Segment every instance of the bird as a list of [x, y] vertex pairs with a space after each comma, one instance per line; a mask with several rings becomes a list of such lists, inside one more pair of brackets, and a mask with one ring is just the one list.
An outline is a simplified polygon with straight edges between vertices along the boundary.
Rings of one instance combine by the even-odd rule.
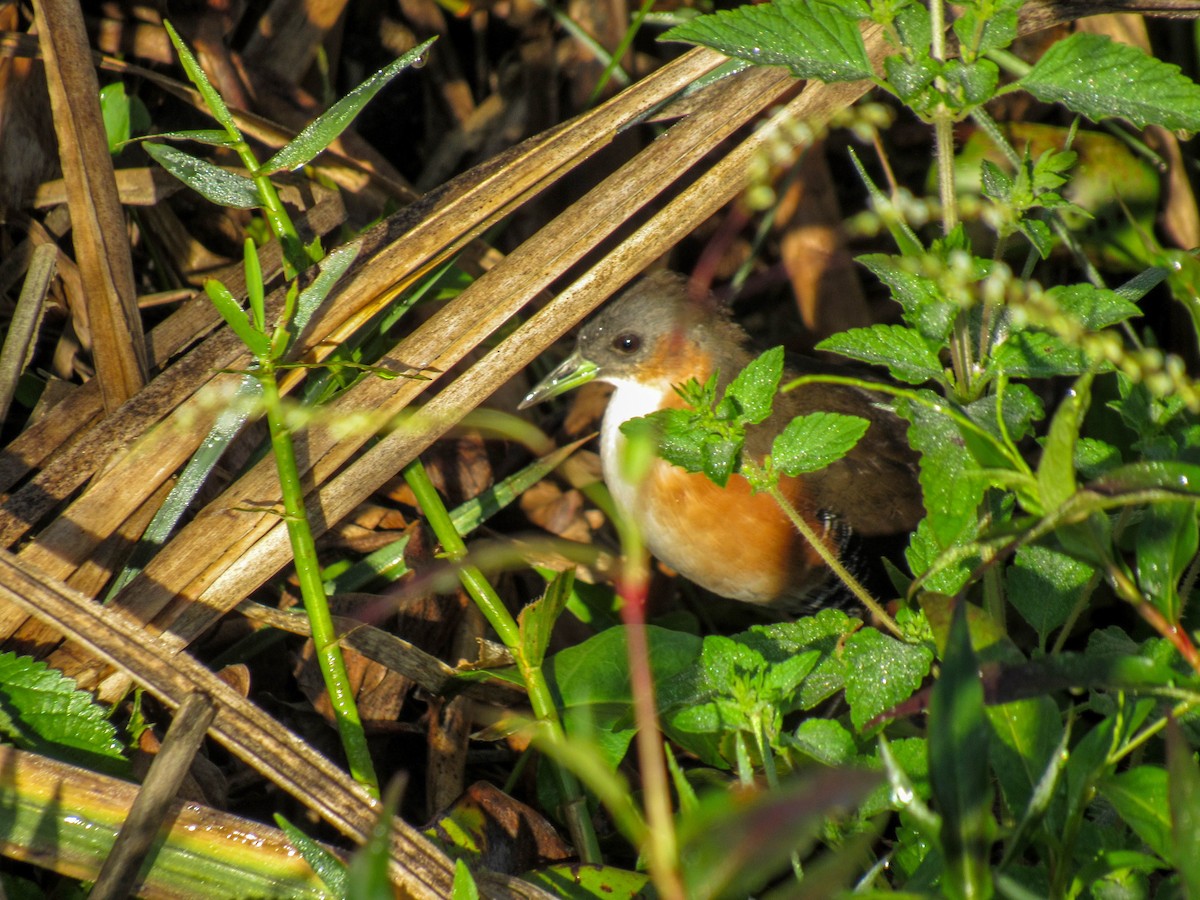
[[[748, 335], [711, 296], [694, 302], [681, 275], [665, 269], [643, 277], [581, 328], [573, 352], [529, 392], [519, 406], [522, 410], [595, 379], [614, 388], [600, 426], [601, 471], [619, 513], [640, 527], [646, 547], [661, 562], [705, 590], [738, 601], [786, 611], [809, 612], [834, 590], [826, 564], [769, 494], [753, 492], [745, 477], [735, 473], [724, 487], [658, 458], [636, 483], [624, 476], [620, 462], [625, 438], [620, 425], [631, 419], [684, 404], [674, 387], [693, 378], [702, 384], [716, 371], [718, 395], [757, 354]], [[834, 554], [842, 554], [850, 534], [872, 539], [908, 535], [924, 514], [917, 474], [917, 456], [905, 439], [907, 424], [868, 390], [839, 384], [811, 383], [777, 396], [771, 417], [748, 431], [744, 451], [760, 462], [775, 436], [796, 416], [821, 411], [857, 415], [870, 422], [865, 435], [849, 454], [820, 471], [782, 479], [780, 489]], [[789, 360], [782, 382], [829, 367], [817, 360]]]

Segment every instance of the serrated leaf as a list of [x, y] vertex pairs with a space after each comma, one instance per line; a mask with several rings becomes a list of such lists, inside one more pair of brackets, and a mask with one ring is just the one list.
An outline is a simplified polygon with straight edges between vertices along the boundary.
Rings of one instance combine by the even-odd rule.
[[1060, 102], [1069, 109], [1096, 121], [1115, 116], [1124, 118], [1140, 128], [1156, 123], [1171, 130], [1200, 131], [1200, 87], [1183, 75], [1177, 66], [1158, 60], [1129, 45], [1115, 42], [1105, 36], [1078, 31], [1049, 49], [1019, 84], [1039, 99], [1048, 102]]
[[771, 459], [776, 468], [788, 475], [794, 476], [822, 469], [849, 453], [867, 431], [870, 423], [861, 417], [825, 412], [819, 412], [795, 417], [775, 439], [772, 446]]
[[1080, 348], [1069, 345], [1056, 335], [1038, 331], [1021, 331], [1009, 335], [993, 352], [988, 367], [989, 372], [1002, 373], [1013, 378], [1046, 378], [1064, 375], [1078, 375], [1088, 370], [1091, 365], [1089, 358]]
[[943, 376], [943, 368], [937, 356], [937, 345], [914, 329], [896, 325], [877, 324], [869, 327], [849, 329], [826, 338], [817, 345], [817, 349], [837, 353], [862, 362], [886, 366], [894, 378], [909, 384], [919, 385], [931, 380], [940, 380]]
[[306, 164], [329, 146], [351, 123], [361, 110], [388, 82], [402, 71], [420, 60], [436, 38], [431, 38], [413, 48], [357, 86], [306, 127], [266, 162], [260, 169], [263, 174], [295, 169]]
[[851, 710], [851, 720], [855, 728], [861, 730], [873, 718], [911, 696], [927, 675], [933, 659], [933, 653], [927, 646], [905, 644], [872, 628], [864, 628], [847, 638], [844, 654], [846, 661], [846, 681], [845, 696]]
[[840, 723], [834, 720], [812, 717], [802, 721], [789, 741], [789, 745], [827, 766], [832, 766], [848, 764], [854, 761], [856, 750], [854, 739], [850, 732]]
[[784, 362], [784, 351], [782, 346], [767, 350], [746, 366], [732, 381], [726, 391], [725, 397], [736, 402], [741, 418], [751, 424], [759, 424], [770, 416], [775, 395], [782, 375]]
[[244, 209], [256, 208], [262, 206], [262, 200], [252, 179], [225, 170], [203, 159], [191, 155], [170, 146], [148, 142], [143, 144], [144, 149], [169, 173], [212, 202], [222, 206]]
[[919, 331], [922, 336], [940, 344], [948, 337], [959, 308], [957, 304], [947, 300], [933, 279], [913, 273], [905, 267], [905, 257], [875, 254], [859, 257], [858, 261], [866, 267], [890, 289], [893, 297], [902, 307], [905, 322]]
[[10, 652], [0, 653], [0, 729], [7, 740], [19, 747], [69, 761], [112, 768], [112, 762], [124, 760], [116, 729], [108, 719], [106, 711], [96, 704], [91, 694], [77, 689], [75, 681], [50, 668], [43, 662]]
[[873, 74], [856, 18], [833, 0], [780, 0], [774, 3], [722, 11], [710, 16], [703, 16], [669, 30], [659, 39], [665, 41], [685, 41], [709, 47], [727, 55], [759, 65], [786, 65], [798, 78], [816, 78], [826, 82], [852, 81], [870, 78]]
[[963, 47], [973, 55], [981, 55], [996, 49], [1004, 49], [1017, 38], [1018, 11], [1024, 0], [1001, 0], [990, 4], [964, 4], [961, 14], [954, 20], [953, 29]]
[[1096, 331], [1113, 326], [1141, 314], [1141, 309], [1121, 292], [1099, 288], [1086, 283], [1055, 287], [1048, 290], [1045, 295], [1057, 304], [1062, 311], [1073, 317], [1089, 329]]

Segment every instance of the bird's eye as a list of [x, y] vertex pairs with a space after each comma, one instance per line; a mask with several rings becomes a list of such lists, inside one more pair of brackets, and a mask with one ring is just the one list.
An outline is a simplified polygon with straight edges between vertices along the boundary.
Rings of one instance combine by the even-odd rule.
[[641, 345], [641, 339], [637, 334], [628, 332], [617, 335], [612, 342], [612, 347], [619, 352], [627, 354], [633, 353], [640, 349]]

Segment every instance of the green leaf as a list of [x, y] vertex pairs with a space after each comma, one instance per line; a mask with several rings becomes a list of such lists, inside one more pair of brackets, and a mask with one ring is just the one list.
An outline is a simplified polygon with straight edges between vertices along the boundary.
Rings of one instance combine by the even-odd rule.
[[451, 893], [451, 900], [479, 900], [480, 894], [472, 873], [464, 860], [460, 857], [455, 862], [455, 873]]
[[544, 658], [555, 623], [565, 607], [574, 585], [574, 570], [568, 568], [554, 578], [542, 597], [524, 607], [519, 614], [518, 621], [521, 644], [521, 652], [527, 664], [533, 667], [540, 666]]
[[1054, 301], [1063, 312], [1073, 317], [1090, 330], [1097, 331], [1107, 328], [1142, 314], [1139, 307], [1120, 292], [1096, 287], [1086, 283], [1054, 287], [1046, 291], [1046, 297]]
[[318, 842], [307, 835], [280, 814], [274, 813], [274, 820], [313, 871], [321, 880], [331, 896], [338, 897], [346, 896], [347, 865], [343, 861]]
[[817, 349], [836, 353], [867, 363], [885, 365], [893, 377], [905, 383], [919, 385], [931, 380], [943, 380], [944, 369], [938, 358], [938, 344], [912, 328], [896, 325], [877, 324], [869, 327], [849, 329], [826, 338], [817, 345]]
[[1185, 887], [1185, 896], [1192, 898], [1200, 897], [1200, 767], [1177, 722], [1173, 718], [1168, 721], [1166, 739], [1169, 799], [1172, 827], [1171, 831], [1172, 849], [1171, 860], [1178, 870]]
[[739, 418], [750, 424], [758, 424], [769, 417], [782, 374], [784, 362], [784, 351], [782, 345], [766, 351], [746, 366], [732, 381], [726, 391], [724, 399], [735, 401]]
[[1090, 406], [1091, 373], [1079, 378], [1060, 404], [1052, 420], [1037, 471], [1038, 486], [1043, 510], [1047, 512], [1055, 510], [1076, 492], [1076, 480], [1074, 464], [1074, 450], [1084, 418]]
[[1178, 582], [1195, 555], [1198, 547], [1197, 513], [1195, 504], [1190, 501], [1156, 503], [1151, 505], [1137, 526], [1134, 541], [1136, 553], [1138, 586], [1172, 625], [1178, 623], [1182, 610], [1182, 604], [1178, 589]]
[[845, 765], [854, 761], [856, 754], [855, 742], [851, 733], [840, 723], [834, 720], [812, 717], [802, 721], [789, 741], [790, 747], [827, 766]]
[[334, 249], [319, 262], [319, 272], [316, 278], [299, 294], [291, 327], [293, 334], [297, 335], [301, 333], [313, 315], [357, 257], [362, 245], [361, 240], [355, 240]]
[[266, 359], [270, 352], [270, 342], [266, 335], [254, 329], [245, 311], [223, 283], [211, 279], [205, 283], [205, 290], [221, 317], [258, 360]]
[[953, 29], [966, 53], [972, 57], [1008, 47], [1017, 38], [1018, 12], [1024, 0], [998, 0], [998, 2], [964, 4], [960, 15], [954, 20]]
[[1100, 793], [1111, 803], [1121, 817], [1146, 844], [1163, 859], [1171, 860], [1173, 847], [1167, 771], [1159, 766], [1144, 765], [1110, 776], [1099, 783]]
[[928, 674], [934, 655], [929, 646], [904, 644], [867, 626], [849, 637], [845, 645], [846, 679], [845, 697], [851, 711], [851, 721], [859, 732], [872, 718], [910, 697]]
[[109, 152], [115, 156], [122, 148], [122, 144], [131, 138], [131, 102], [126, 93], [123, 82], [115, 82], [101, 87], [99, 94], [99, 99]]
[[211, 114], [231, 136], [236, 135], [240, 138], [241, 134], [228, 108], [219, 94], [208, 79], [198, 62], [169, 21], [164, 20], [164, 27], [180, 58], [181, 64], [190, 81], [196, 86]]
[[859, 257], [858, 261], [866, 267], [890, 289], [893, 297], [902, 307], [904, 320], [924, 337], [939, 344], [948, 338], [959, 308], [957, 304], [947, 300], [934, 280], [908, 270], [913, 262], [907, 257], [873, 254]]
[[990, 729], [985, 716], [983, 687], [968, 631], [966, 602], [960, 600], [954, 613], [940, 677], [931, 691], [928, 719], [930, 778], [934, 798], [942, 817], [940, 836], [946, 866], [942, 888], [952, 898], [985, 897], [991, 895], [990, 849], [994, 825], [991, 816], [992, 793], [988, 767]]
[[257, 188], [251, 179], [225, 170], [207, 161], [191, 155], [170, 146], [148, 142], [142, 145], [147, 153], [169, 173], [215, 204], [233, 208], [250, 209], [262, 206], [262, 201]]
[[659, 39], [665, 41], [685, 41], [709, 47], [727, 55], [759, 65], [786, 65], [797, 78], [816, 78], [826, 82], [851, 81], [871, 78], [873, 73], [863, 42], [857, 19], [834, 0], [780, 0], [774, 3], [723, 11], [698, 18], [669, 30]]
[[574, 863], [563, 863], [523, 873], [521, 879], [532, 883], [547, 891], [554, 897], [569, 900], [595, 900], [602, 897], [637, 900], [646, 896], [643, 892], [649, 886], [649, 876], [643, 873], [630, 871], [609, 866]]
[[987, 712], [996, 740], [990, 742], [991, 760], [1004, 799], [1013, 817], [1020, 817], [1030, 804], [1045, 772], [1054, 761], [1064, 729], [1061, 714], [1056, 704], [1046, 696], [988, 707]]
[[1200, 131], [1200, 87], [1183, 75], [1178, 67], [1151, 57], [1136, 48], [1097, 34], [1078, 32], [1052, 46], [1019, 84], [1039, 99], [1048, 102], [1061, 102], [1069, 109], [1096, 121], [1115, 116], [1123, 117], [1139, 128], [1155, 123], [1172, 130]]
[[1037, 631], [1040, 644], [1044, 647], [1050, 634], [1064, 623], [1071, 610], [1090, 589], [1095, 572], [1092, 567], [1054, 549], [1033, 545], [1022, 547], [1017, 553], [1014, 565], [1007, 572], [1009, 600], [1026, 621]]
[[1093, 364], [1080, 348], [1068, 344], [1054, 334], [1037, 331], [1020, 331], [1011, 334], [994, 350], [988, 366], [989, 372], [1002, 373], [1013, 378], [1047, 378], [1065, 375], [1078, 375], [1087, 371]]
[[122, 750], [115, 727], [108, 720], [106, 711], [95, 702], [91, 694], [76, 689], [76, 682], [40, 661], [10, 652], [0, 653], [0, 735], [17, 747], [67, 761], [112, 771], [123, 761]]
[[866, 432], [870, 424], [867, 420], [856, 416], [825, 412], [819, 412], [795, 417], [775, 439], [772, 446], [771, 459], [774, 467], [788, 475], [794, 476], [822, 469], [849, 453]]
[[842, 814], [856, 807], [879, 782], [878, 774], [852, 769], [827, 769], [781, 785], [777, 789], [745, 792], [711, 791], [702, 796], [700, 808], [679, 823], [680, 870], [685, 880], [685, 897], [700, 899], [762, 896], [761, 889], [784, 870], [794, 854], [806, 851], [828, 821], [827, 817]]
[[283, 170], [293, 170], [306, 164], [329, 146], [351, 123], [365, 105], [393, 78], [406, 68], [419, 61], [436, 38], [430, 38], [410, 50], [363, 82], [307, 126], [263, 165], [259, 173], [268, 174]]

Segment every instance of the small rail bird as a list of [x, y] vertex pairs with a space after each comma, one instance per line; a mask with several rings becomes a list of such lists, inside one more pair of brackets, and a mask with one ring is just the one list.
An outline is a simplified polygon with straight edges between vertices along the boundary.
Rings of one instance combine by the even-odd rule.
[[[522, 409], [595, 379], [615, 387], [601, 425], [600, 452], [604, 477], [619, 511], [640, 526], [647, 547], [658, 559], [703, 588], [731, 599], [789, 609], [812, 607], [830, 577], [826, 565], [768, 494], [752, 492], [746, 479], [735, 473], [723, 489], [705, 477], [656, 458], [646, 476], [633, 484], [622, 476], [619, 460], [625, 438], [619, 427], [624, 421], [683, 403], [672, 387], [693, 378], [702, 383], [716, 370], [719, 393], [755, 357], [748, 335], [711, 301], [691, 302], [682, 276], [662, 271], [645, 277], [581, 328], [574, 352], [523, 398]], [[841, 553], [847, 532], [870, 539], [906, 534], [924, 514], [916, 474], [916, 456], [904, 439], [906, 424], [869, 392], [850, 386], [814, 383], [777, 396], [771, 417], [748, 431], [745, 451], [760, 461], [776, 436], [795, 416], [820, 411], [857, 415], [870, 421], [866, 434], [848, 455], [818, 472], [782, 479], [781, 490], [832, 551]], [[824, 368], [813, 359], [796, 366], [790, 358], [783, 381]]]

